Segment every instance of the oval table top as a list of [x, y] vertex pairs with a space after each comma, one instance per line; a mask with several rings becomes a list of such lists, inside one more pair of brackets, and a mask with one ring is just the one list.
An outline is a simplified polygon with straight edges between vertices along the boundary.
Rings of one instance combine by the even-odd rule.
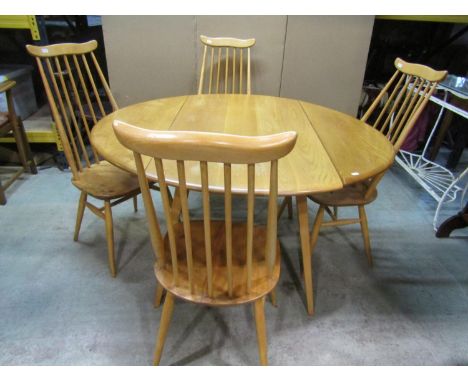
[[[278, 194], [283, 196], [307, 194], [337, 190], [344, 186], [366, 179], [385, 170], [394, 162], [394, 148], [384, 136], [367, 124], [341, 112], [303, 101], [278, 97], [255, 95], [191, 95], [153, 100], [125, 107], [110, 114], [97, 123], [92, 130], [91, 141], [101, 157], [122, 169], [137, 173], [132, 152], [125, 148], [116, 140], [111, 123], [116, 119], [147, 129], [162, 130], [207, 131], [244, 135], [265, 135], [292, 130], [298, 132], [298, 140], [292, 152], [279, 160], [278, 173]], [[232, 188], [235, 193], [247, 193], [247, 166], [232, 165]], [[269, 185], [269, 163], [256, 165], [255, 194], [267, 194]], [[209, 163], [210, 191], [222, 191], [224, 181], [222, 164]], [[186, 167], [187, 187], [200, 190], [200, 170], [198, 165], [187, 163]], [[163, 161], [167, 184], [178, 185], [175, 161]], [[157, 181], [156, 171], [153, 159], [146, 156], [144, 163], [148, 178]]]

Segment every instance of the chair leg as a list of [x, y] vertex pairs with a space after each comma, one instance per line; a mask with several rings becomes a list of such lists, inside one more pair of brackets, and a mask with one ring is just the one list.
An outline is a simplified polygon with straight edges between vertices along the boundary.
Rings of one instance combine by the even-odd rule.
[[277, 307], [277, 301], [276, 286], [270, 293], [269, 295], [270, 297], [271, 302], [273, 306]]
[[137, 196], [136, 194], [133, 198], [134, 212], [137, 212], [138, 210], [138, 205]]
[[320, 205], [315, 219], [314, 224], [311, 235], [310, 243], [311, 251], [313, 251], [317, 242], [320, 229], [323, 219], [325, 207], [322, 205]]
[[157, 285], [155, 289], [155, 293], [154, 300], [153, 304], [154, 308], [158, 308], [160, 306], [164, 292], [164, 288], [160, 285], [162, 284], [157, 283]]
[[265, 316], [264, 307], [265, 297], [261, 297], [263, 298], [257, 299], [254, 303], [254, 311], [256, 326], [259, 355], [260, 360], [260, 364], [265, 366], [268, 365], [267, 352], [267, 337], [265, 320]]
[[171, 293], [167, 292], [166, 298], [163, 307], [157, 339], [154, 356], [153, 363], [155, 366], [159, 365], [165, 341], [169, 326], [172, 316], [174, 304], [174, 297]]
[[[323, 219], [325, 208], [323, 205], [320, 205], [316, 215], [315, 219], [310, 238], [310, 243], [311, 261], [310, 259], [311, 267], [311, 273], [313, 270], [312, 263], [314, 250], [317, 242], [320, 230], [320, 229]], [[313, 297], [313, 291], [312, 289], [311, 294]], [[305, 268], [305, 264], [304, 262], [304, 266]], [[313, 284], [312, 287], [313, 289]]]
[[78, 241], [79, 233], [83, 217], [87, 199], [87, 193], [83, 191], [81, 191], [79, 202], [77, 214], [76, 221], [74, 236], [74, 241]]
[[325, 206], [324, 204], [324, 208], [325, 212], [329, 215], [333, 222], [338, 220], [337, 216], [337, 212], [338, 210], [336, 206], [333, 206], [333, 211], [331, 210], [329, 206]]
[[367, 218], [364, 206], [360, 205], [359, 207], [358, 205], [361, 229], [363, 237], [365, 249], [365, 251], [367, 258], [369, 266], [373, 266], [373, 261], [371, 251], [369, 235]]
[[[181, 211], [180, 188], [179, 190], [178, 186], [175, 190], [174, 195], [172, 199], [171, 205], [171, 209], [172, 219], [174, 223], [179, 222]], [[169, 189], [168, 190], [168, 194], [170, 194]], [[188, 198], [188, 193], [187, 196]]]
[[288, 203], [287, 201], [288, 207], [288, 218], [291, 219], [293, 218], [293, 212], [292, 197], [287, 197]]
[[6, 197], [5, 192], [1, 184], [1, 180], [0, 183], [0, 205], [4, 205], [8, 202], [7, 201]]
[[285, 197], [282, 202], [278, 210], [277, 217], [278, 221], [280, 219], [283, 212], [287, 204], [287, 197]]
[[23, 136], [21, 133], [21, 129], [18, 118], [13, 117], [12, 119], [11, 117], [12, 133], [13, 133], [17, 148], [19, 157], [22, 165], [25, 171], [28, 171], [28, 161], [26, 157], [25, 143], [24, 140]]
[[288, 218], [291, 219], [292, 217], [292, 198], [291, 196], [288, 196], [284, 197], [283, 201], [280, 206], [278, 210], [277, 219], [279, 220], [282, 214], [286, 207], [287, 205], [288, 209]]
[[105, 209], [105, 218], [106, 234], [108, 250], [108, 261], [109, 267], [112, 277], [116, 277], [115, 257], [114, 254], [114, 239], [113, 228], [112, 213], [111, 208], [110, 201], [106, 200], [104, 203]]
[[30, 171], [33, 174], [37, 174], [38, 172], [30, 146], [24, 127], [24, 125], [21, 119], [19, 121], [19, 130], [22, 137], [23, 142], [25, 150], [26, 157], [28, 161], [29, 165]]

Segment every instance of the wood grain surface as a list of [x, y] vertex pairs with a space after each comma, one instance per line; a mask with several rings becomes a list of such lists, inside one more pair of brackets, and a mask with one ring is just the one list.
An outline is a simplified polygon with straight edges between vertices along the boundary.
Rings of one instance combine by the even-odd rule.
[[[91, 133], [92, 142], [102, 157], [122, 169], [136, 173], [133, 155], [118, 142], [112, 129], [112, 121], [119, 120], [144, 128], [155, 130], [204, 131], [244, 135], [267, 135], [292, 130], [298, 133], [297, 143], [293, 151], [279, 162], [278, 183], [278, 194], [283, 196], [306, 194], [336, 190], [381, 172], [393, 164], [394, 154], [392, 146], [385, 137], [368, 125], [351, 116], [323, 107], [298, 100], [258, 95], [194, 95], [154, 100], [126, 107], [109, 115], [96, 124]], [[234, 193], [247, 194], [247, 172], [244, 166], [232, 165], [232, 185]], [[224, 173], [222, 164], [209, 163], [210, 192], [223, 192]], [[257, 166], [255, 176], [255, 194], [267, 194], [269, 163]], [[187, 185], [189, 189], [201, 190], [199, 163], [186, 164]], [[177, 184], [177, 165], [175, 161], [163, 161], [167, 184]], [[147, 176], [152, 180], [157, 181], [156, 169], [153, 160], [147, 157], [144, 162]]]

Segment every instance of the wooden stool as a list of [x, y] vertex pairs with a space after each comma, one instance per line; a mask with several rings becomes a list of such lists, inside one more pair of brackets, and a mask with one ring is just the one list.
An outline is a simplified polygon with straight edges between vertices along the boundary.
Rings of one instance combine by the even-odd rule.
[[16, 84], [14, 81], [7, 81], [0, 84], [0, 93], [6, 93], [8, 112], [0, 112], [0, 137], [12, 134], [15, 140], [17, 147], [19, 156], [22, 166], [19, 170], [15, 171], [13, 175], [2, 185], [0, 180], [0, 204], [5, 205], [7, 200], [6, 201], [5, 191], [23, 172], [28, 171], [34, 174], [38, 173], [34, 162], [22, 121], [16, 114], [14, 107], [13, 99], [11, 91]]

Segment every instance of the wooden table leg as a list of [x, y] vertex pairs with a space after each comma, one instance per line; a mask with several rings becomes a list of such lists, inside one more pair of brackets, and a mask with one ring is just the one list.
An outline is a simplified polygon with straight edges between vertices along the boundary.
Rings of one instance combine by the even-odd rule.
[[304, 272], [304, 278], [307, 306], [307, 311], [310, 316], [314, 313], [312, 266], [310, 242], [309, 225], [309, 220], [307, 204], [307, 196], [296, 196], [297, 214], [298, 216], [302, 256]]

